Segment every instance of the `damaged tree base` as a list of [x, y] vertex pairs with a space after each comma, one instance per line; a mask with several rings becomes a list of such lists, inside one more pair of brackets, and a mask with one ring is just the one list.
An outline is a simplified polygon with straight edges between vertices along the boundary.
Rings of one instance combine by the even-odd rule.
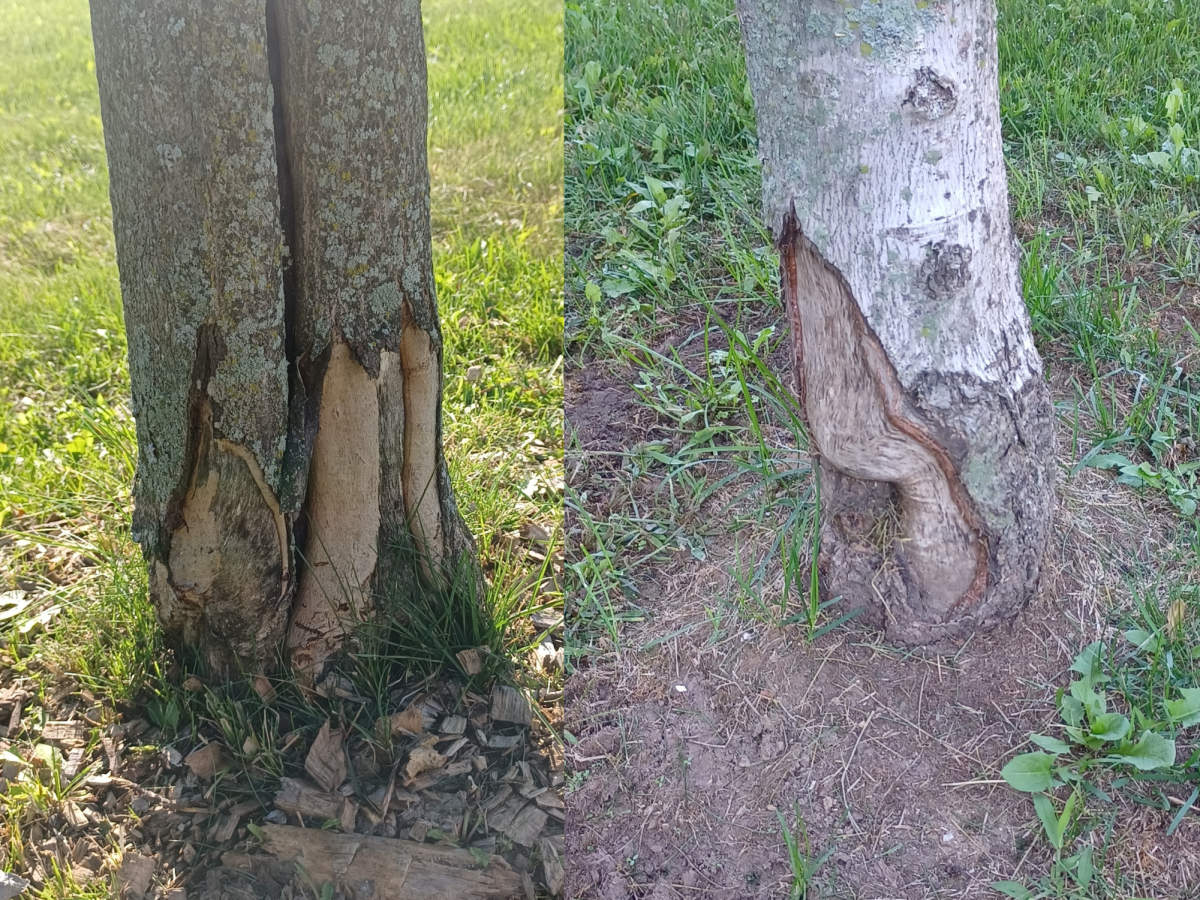
[[[169, 642], [196, 651], [219, 677], [271, 669], [281, 654], [302, 680], [314, 681], [341, 651], [355, 626], [376, 616], [375, 597], [428, 591], [470, 604], [482, 596], [474, 543], [458, 512], [441, 446], [442, 347], [431, 258], [425, 59], [419, 6], [383, 0], [364, 0], [353, 7], [273, 1], [258, 6], [218, 0], [200, 12], [183, 0], [92, 2], [92, 17], [138, 441], [133, 530], [150, 566], [150, 596]], [[414, 549], [404, 566], [384, 557], [394, 546]]]

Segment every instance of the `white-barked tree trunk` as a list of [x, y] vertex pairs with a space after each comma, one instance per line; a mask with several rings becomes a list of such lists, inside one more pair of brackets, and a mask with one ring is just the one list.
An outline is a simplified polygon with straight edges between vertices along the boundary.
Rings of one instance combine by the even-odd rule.
[[782, 289], [793, 340], [797, 385], [821, 479], [820, 577], [824, 596], [841, 596], [848, 608], [869, 607], [894, 640], [910, 645], [953, 646], [977, 630], [1014, 616], [1035, 592], [1053, 508], [1053, 412], [1020, 290], [1018, 248], [1011, 233], [999, 118], [995, 0], [738, 0], [762, 158], [764, 208], [780, 252]]

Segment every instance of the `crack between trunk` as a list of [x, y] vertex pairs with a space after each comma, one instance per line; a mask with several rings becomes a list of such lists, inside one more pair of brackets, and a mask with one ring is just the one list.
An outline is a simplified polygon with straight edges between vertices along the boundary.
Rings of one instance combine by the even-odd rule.
[[266, 0], [266, 29], [269, 76], [273, 91], [273, 116], [281, 231], [283, 239], [281, 262], [282, 287], [284, 299], [285, 352], [290, 378], [299, 379], [295, 341], [296, 295], [296, 278], [295, 261], [297, 254], [295, 201], [291, 170], [284, 104], [282, 44], [279, 33], [278, 0]]

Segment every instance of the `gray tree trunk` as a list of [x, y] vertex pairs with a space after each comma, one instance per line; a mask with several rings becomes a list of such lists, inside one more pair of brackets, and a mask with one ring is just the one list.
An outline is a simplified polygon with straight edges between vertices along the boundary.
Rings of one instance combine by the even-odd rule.
[[1053, 510], [1053, 413], [1020, 291], [1018, 248], [1011, 234], [999, 120], [995, 0], [869, 0], [853, 5], [831, 0], [737, 0], [759, 133], [765, 211], [780, 250], [782, 288], [792, 334], [798, 387], [821, 477], [822, 503], [819, 567], [824, 594], [873, 609], [893, 640], [911, 645], [948, 646], [1016, 613], [1033, 596]]
[[456, 508], [441, 448], [441, 345], [431, 263], [424, 51], [418, 0], [356, 0], [348, 4], [297, 0], [92, 0], [92, 18], [139, 447], [134, 534], [149, 560], [151, 600], [170, 640], [197, 647], [217, 672], [269, 667], [283, 641], [294, 667], [310, 674], [338, 651], [354, 623], [371, 615], [375, 592], [444, 589], [457, 573], [476, 597], [479, 590], [474, 545]]

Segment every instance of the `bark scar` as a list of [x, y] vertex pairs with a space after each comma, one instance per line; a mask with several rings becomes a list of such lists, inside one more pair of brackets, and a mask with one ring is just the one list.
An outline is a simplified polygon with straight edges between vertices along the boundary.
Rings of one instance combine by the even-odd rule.
[[[797, 392], [806, 416], [810, 407], [808, 394], [811, 378], [806, 375], [799, 252], [807, 254], [810, 262], [815, 261], [838, 283], [846, 301], [844, 305], [853, 334], [880, 397], [883, 416], [891, 427], [916, 443], [930, 455], [945, 479], [952, 502], [970, 531], [976, 558], [973, 576], [967, 588], [944, 612], [947, 618], [976, 604], [986, 592], [988, 577], [988, 548], [980, 518], [946, 449], [905, 415], [905, 395], [895, 370], [876, 335], [853, 298], [853, 293], [841, 272], [823, 257], [802, 232], [793, 204], [782, 225], [777, 243], [781, 261], [782, 291], [792, 337]], [[822, 455], [815, 431], [810, 426], [809, 435], [817, 456]]]

